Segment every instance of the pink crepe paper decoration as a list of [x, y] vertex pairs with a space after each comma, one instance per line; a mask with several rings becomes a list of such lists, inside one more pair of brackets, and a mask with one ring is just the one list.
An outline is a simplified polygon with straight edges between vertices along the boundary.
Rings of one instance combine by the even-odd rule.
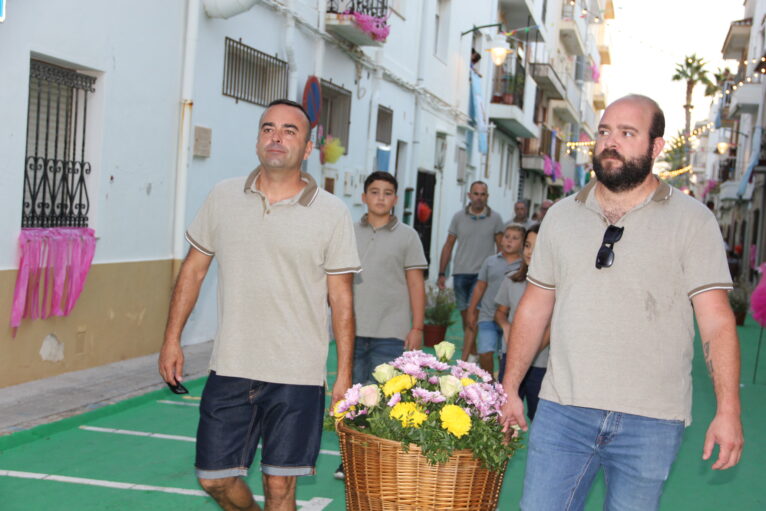
[[96, 241], [93, 229], [87, 228], [22, 228], [19, 238], [20, 259], [11, 314], [10, 326], [14, 329], [19, 326], [23, 318], [34, 319], [45, 319], [51, 316], [64, 316], [71, 313], [83, 289], [86, 278], [94, 256]]
[[551, 158], [547, 155], [543, 155], [544, 162], [544, 166], [543, 170], [545, 175], [550, 176], [554, 175], [553, 174], [553, 164]]
[[352, 14], [357, 25], [360, 29], [371, 36], [373, 40], [384, 42], [389, 34], [390, 32], [390, 27], [387, 23], [387, 17], [375, 17], [357, 12], [353, 12]]
[[766, 262], [758, 267], [758, 272], [761, 273], [761, 280], [752, 293], [750, 299], [753, 318], [762, 326], [766, 326], [766, 280], [764, 280], [763, 273], [766, 268]]
[[592, 78], [592, 82], [599, 83], [600, 77], [600, 71], [596, 65], [592, 64], [590, 67], [591, 71]]
[[554, 181], [559, 180], [562, 178], [561, 170], [561, 166], [560, 162], [553, 162], [553, 179]]
[[574, 187], [574, 183], [573, 179], [569, 178], [565, 178], [564, 181], [563, 186], [563, 190], [565, 194], [567, 194], [572, 191]]

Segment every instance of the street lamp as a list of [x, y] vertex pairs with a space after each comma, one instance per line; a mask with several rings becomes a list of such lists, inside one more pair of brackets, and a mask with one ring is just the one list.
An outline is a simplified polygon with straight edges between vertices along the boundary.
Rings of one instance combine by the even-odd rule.
[[[506, 36], [501, 33], [499, 33], [494, 36], [490, 48], [486, 50], [490, 53], [491, 59], [496, 66], [502, 65], [505, 61], [508, 54], [514, 52], [511, 49]], [[498, 23], [479, 26], [474, 26], [473, 28], [461, 33], [461, 37], [467, 34], [478, 31], [483, 28], [487, 28], [494, 27], [501, 28], [503, 24]]]

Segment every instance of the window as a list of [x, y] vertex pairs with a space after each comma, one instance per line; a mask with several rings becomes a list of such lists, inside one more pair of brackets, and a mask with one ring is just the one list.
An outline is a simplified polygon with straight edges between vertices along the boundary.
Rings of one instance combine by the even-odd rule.
[[267, 106], [271, 101], [286, 97], [287, 93], [288, 71], [287, 62], [266, 54], [242, 43], [226, 37], [225, 42], [225, 50], [223, 88], [223, 95], [258, 105]]
[[92, 165], [86, 160], [86, 128], [88, 100], [97, 79], [71, 70], [32, 59], [30, 66], [28, 113], [22, 220], [22, 227], [84, 227], [88, 225], [88, 216], [90, 205], [87, 186]]
[[378, 142], [387, 145], [391, 145], [392, 135], [393, 114], [392, 110], [383, 106], [379, 106], [377, 119], [376, 140]]
[[319, 124], [323, 127], [325, 136], [329, 135], [339, 139], [341, 143], [346, 149], [345, 155], [348, 151], [351, 99], [351, 92], [326, 80], [321, 81], [322, 104]]
[[466, 148], [462, 147], [457, 147], [456, 150], [457, 174], [457, 182], [460, 184], [464, 184], [466, 181], [467, 167], [467, 155]]
[[439, 58], [442, 62], [446, 62], [449, 48], [448, 32], [449, 24], [449, 0], [438, 0], [437, 10], [435, 16], [434, 39], [434, 55]]

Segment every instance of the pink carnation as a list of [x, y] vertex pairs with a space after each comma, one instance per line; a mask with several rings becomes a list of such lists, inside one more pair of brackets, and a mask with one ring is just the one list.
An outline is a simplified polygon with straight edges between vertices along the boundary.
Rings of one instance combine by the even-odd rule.
[[420, 387], [415, 387], [412, 391], [413, 396], [417, 399], [423, 403], [438, 403], [446, 401], [446, 397], [437, 391], [429, 391]]
[[387, 403], [387, 406], [392, 407], [399, 403], [401, 399], [401, 394], [399, 393], [394, 393]]

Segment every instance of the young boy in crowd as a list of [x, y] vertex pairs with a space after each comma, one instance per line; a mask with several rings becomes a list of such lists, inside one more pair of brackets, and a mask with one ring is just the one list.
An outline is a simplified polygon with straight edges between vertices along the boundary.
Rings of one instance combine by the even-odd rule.
[[[506, 362], [507, 340], [510, 335], [510, 328], [516, 310], [527, 285], [526, 280], [528, 268], [534, 251], [537, 236], [539, 229], [539, 224], [535, 224], [526, 232], [523, 251], [523, 261], [520, 268], [514, 273], [508, 275], [503, 281], [497, 293], [495, 300], [497, 307], [495, 314], [495, 321], [503, 329], [503, 354], [501, 358], [498, 379], [501, 383], [504, 376]], [[532, 365], [525, 376], [519, 388], [519, 394], [522, 399], [526, 399], [527, 405], [527, 416], [533, 421], [539, 399], [539, 394], [542, 381], [546, 371], [550, 338], [550, 326], [545, 330], [543, 348], [534, 360]]]
[[[495, 297], [503, 280], [508, 273], [517, 271], [521, 264], [521, 255], [525, 230], [521, 224], [510, 224], [505, 227], [501, 243], [501, 251], [487, 258], [483, 263], [478, 276], [478, 280], [472, 295], [468, 310], [469, 323], [474, 329], [478, 326], [476, 341], [479, 358], [479, 365], [485, 370], [492, 374], [494, 369], [494, 356], [496, 352], [500, 356], [503, 339], [503, 332], [499, 325], [494, 321], [495, 305]], [[471, 342], [467, 335], [464, 342]]]
[[[368, 211], [354, 227], [357, 245], [363, 271], [355, 276], [353, 291], [356, 322], [356, 332], [352, 378], [354, 384], [370, 382], [375, 367], [399, 357], [405, 350], [419, 349], [422, 345], [425, 308], [424, 271], [428, 266], [420, 239], [416, 231], [408, 226], [399, 222], [392, 212], [397, 200], [398, 183], [394, 176], [387, 172], [373, 172], [365, 181], [362, 199]], [[342, 464], [335, 473], [336, 478], [341, 480], [344, 476]]]

